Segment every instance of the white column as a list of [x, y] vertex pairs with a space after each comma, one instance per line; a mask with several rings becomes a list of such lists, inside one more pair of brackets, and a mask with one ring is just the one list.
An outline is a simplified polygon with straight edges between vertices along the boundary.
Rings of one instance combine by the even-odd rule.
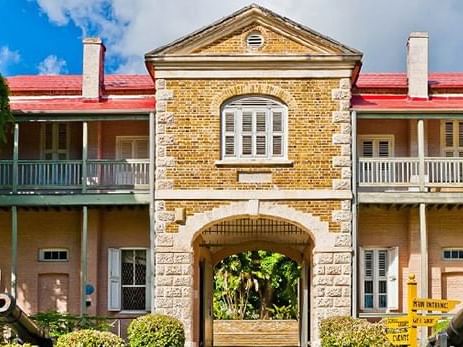
[[18, 235], [18, 230], [17, 219], [18, 221], [17, 212], [17, 207], [12, 205], [11, 212], [11, 226], [12, 226], [11, 230], [12, 234], [11, 235], [11, 265], [10, 284], [11, 286], [10, 293], [13, 297], [17, 297], [17, 257]]
[[357, 266], [358, 258], [358, 228], [357, 205], [357, 190], [358, 186], [357, 175], [358, 162], [357, 153], [357, 122], [356, 113], [354, 110], [351, 115], [352, 139], [352, 145], [351, 149], [352, 153], [352, 179], [351, 183], [353, 196], [351, 205], [352, 213], [352, 225], [351, 229], [352, 235], [352, 289], [352, 306], [351, 311], [353, 317], [357, 317], [358, 313], [358, 264]]
[[418, 123], [417, 129], [418, 135], [418, 146], [419, 168], [419, 189], [421, 192], [425, 191], [425, 163], [424, 158], [425, 154], [424, 137], [424, 120], [419, 118]]
[[12, 192], [15, 193], [17, 192], [17, 189], [19, 177], [18, 163], [19, 155], [19, 124], [15, 122], [14, 126], [13, 147], [13, 165], [12, 172], [13, 176], [12, 188]]
[[151, 281], [150, 281], [152, 289], [151, 293], [152, 297], [151, 302], [151, 312], [155, 312], [156, 308], [154, 296], [156, 292], [155, 272], [156, 260], [156, 244], [155, 225], [155, 221], [154, 217], [155, 213], [154, 199], [155, 199], [154, 193], [155, 185], [155, 116], [153, 112], [150, 112], [149, 117], [149, 187], [150, 192], [149, 213], [149, 227], [150, 249], [151, 247], [150, 257]]
[[87, 187], [87, 171], [88, 149], [88, 124], [87, 122], [83, 122], [82, 133], [82, 192], [86, 193]]
[[87, 313], [86, 298], [86, 291], [88, 263], [88, 207], [83, 205], [82, 214], [82, 221], [81, 244], [81, 267], [80, 271], [81, 291], [81, 315], [85, 315]]

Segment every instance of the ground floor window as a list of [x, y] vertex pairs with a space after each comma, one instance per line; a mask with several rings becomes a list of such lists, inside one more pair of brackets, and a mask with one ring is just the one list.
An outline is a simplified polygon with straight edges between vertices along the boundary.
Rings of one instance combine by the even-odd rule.
[[391, 248], [362, 248], [360, 252], [360, 275], [361, 281], [360, 285], [361, 293], [361, 308], [365, 310], [375, 310], [379, 311], [394, 310], [398, 309], [398, 247]]
[[111, 248], [108, 252], [108, 311], [142, 311], [149, 310], [150, 287], [149, 282], [149, 253], [147, 249], [137, 248], [130, 249], [126, 248], [119, 249]]

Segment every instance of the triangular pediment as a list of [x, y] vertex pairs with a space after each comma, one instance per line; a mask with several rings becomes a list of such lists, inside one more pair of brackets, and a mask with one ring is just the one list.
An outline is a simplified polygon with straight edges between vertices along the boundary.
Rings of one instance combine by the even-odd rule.
[[[334, 55], [361, 56], [361, 52], [346, 46], [328, 37], [258, 5], [250, 5], [212, 24], [169, 44], [147, 53], [146, 57], [161, 56], [215, 55], [247, 55], [251, 54], [264, 55], [283, 55], [287, 54], [302, 55], [315, 55], [330, 56]], [[259, 33], [263, 39], [263, 45], [257, 49], [251, 48], [247, 44], [246, 38], [253, 33]]]

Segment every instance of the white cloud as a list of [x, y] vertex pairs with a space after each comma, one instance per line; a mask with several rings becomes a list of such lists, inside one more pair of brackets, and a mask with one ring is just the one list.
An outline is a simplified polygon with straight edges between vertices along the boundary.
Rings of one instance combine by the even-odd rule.
[[[431, 0], [394, 0], [382, 1], [360, 0], [259, 0], [258, 3], [346, 44], [361, 50], [365, 53], [364, 70], [391, 71], [405, 69], [405, 46], [408, 33], [412, 31], [429, 31], [431, 38], [431, 67], [438, 70], [462, 70], [461, 55], [463, 48], [463, 41], [459, 34], [463, 28], [463, 3], [457, 0], [438, 2]], [[51, 21], [59, 25], [64, 25], [71, 22], [81, 28], [83, 35], [97, 35], [103, 37], [108, 48], [107, 54], [115, 56], [122, 62], [119, 66], [119, 70], [144, 72], [145, 68], [142, 63], [144, 53], [212, 22], [231, 13], [241, 7], [249, 4], [249, 0], [219, 1], [213, 0], [61, 0], [36, 0]]]
[[7, 46], [3, 46], [1, 47], [0, 48], [0, 73], [6, 75], [8, 72], [8, 67], [12, 64], [18, 63], [20, 60], [20, 55], [18, 51], [13, 51]]
[[55, 55], [48, 55], [43, 61], [38, 64], [38, 70], [40, 75], [56, 75], [67, 72], [66, 66], [67, 64], [65, 60], [59, 58]]

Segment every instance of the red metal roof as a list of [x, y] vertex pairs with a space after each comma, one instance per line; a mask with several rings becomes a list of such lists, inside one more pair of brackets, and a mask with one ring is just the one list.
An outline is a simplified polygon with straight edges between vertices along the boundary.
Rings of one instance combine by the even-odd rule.
[[[406, 73], [361, 73], [356, 83], [356, 87], [359, 89], [388, 89], [407, 88], [407, 77]], [[452, 72], [450, 73], [430, 73], [429, 78], [429, 84], [432, 89], [463, 88], [463, 72]]]
[[[8, 85], [12, 94], [17, 95], [23, 93], [41, 93], [49, 95], [70, 94], [81, 94], [82, 75], [37, 75], [33, 76], [25, 75], [23, 76], [16, 76], [7, 78]], [[111, 92], [130, 91], [137, 91], [146, 94], [154, 94], [154, 83], [149, 75], [128, 75], [116, 74], [114, 75], [106, 75], [104, 82], [105, 92], [110, 95]]]
[[154, 111], [155, 105], [155, 101], [154, 97], [144, 97], [142, 98], [102, 99], [98, 101], [91, 101], [81, 98], [66, 98], [34, 99], [12, 100], [10, 103], [11, 111], [28, 113], [37, 112], [46, 112], [73, 111], [77, 113], [80, 111], [132, 111]]
[[380, 112], [389, 111], [398, 111], [402, 110], [407, 111], [445, 111], [463, 111], [463, 97], [454, 97], [450, 98], [446, 97], [433, 97], [427, 100], [425, 99], [412, 99], [405, 95], [379, 95], [369, 94], [367, 95], [354, 95], [351, 101], [353, 109], [359, 111], [376, 111]]

